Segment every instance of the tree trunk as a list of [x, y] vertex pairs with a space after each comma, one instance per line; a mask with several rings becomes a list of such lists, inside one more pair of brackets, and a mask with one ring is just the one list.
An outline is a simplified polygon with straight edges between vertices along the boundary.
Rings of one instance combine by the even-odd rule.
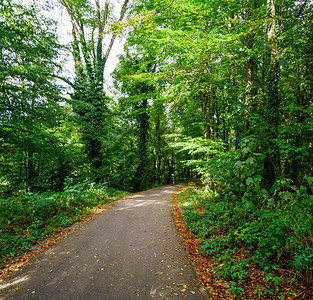
[[[79, 120], [81, 127], [82, 137], [86, 147], [87, 157], [91, 159], [92, 167], [98, 169], [103, 166], [102, 144], [107, 132], [109, 114], [107, 106], [108, 98], [105, 94], [103, 85], [104, 81], [104, 68], [117, 35], [116, 30], [112, 33], [108, 30], [110, 17], [109, 0], [104, 0], [104, 5], [101, 9], [99, 0], [95, 0], [95, 7], [88, 0], [82, 1], [73, 0], [58, 0], [66, 9], [71, 19], [72, 26], [73, 48], [72, 52], [74, 56], [76, 81], [74, 85], [74, 92], [72, 96], [73, 102], [73, 110], [82, 118]], [[89, 8], [89, 13], [94, 15], [96, 22], [91, 29], [88, 21], [81, 9], [82, 4]], [[129, 0], [124, 0], [120, 12], [118, 20], [119, 22], [123, 20]], [[110, 40], [105, 52], [104, 49], [104, 40]], [[92, 31], [88, 36], [88, 30]], [[99, 173], [96, 177], [102, 172], [94, 172]]]
[[212, 133], [212, 127], [211, 125], [213, 112], [212, 114], [213, 107], [212, 102], [212, 91], [210, 87], [207, 92], [202, 96], [203, 100], [201, 103], [203, 120], [204, 122], [204, 139], [210, 139], [214, 138], [213, 134]]
[[135, 190], [140, 190], [144, 188], [146, 184], [145, 180], [145, 176], [148, 163], [147, 158], [147, 141], [149, 126], [148, 119], [149, 121], [149, 116], [147, 112], [148, 110], [148, 101], [143, 99], [142, 103], [140, 103], [138, 108], [142, 110], [143, 112], [138, 115], [137, 118], [139, 125], [139, 137], [138, 146], [139, 157], [140, 161], [136, 171], [135, 180]]
[[267, 106], [266, 119], [268, 128], [267, 129], [267, 151], [264, 163], [265, 179], [266, 188], [271, 188], [275, 180], [280, 174], [280, 162], [279, 149], [276, 142], [278, 130], [279, 130], [279, 108], [280, 102], [278, 81], [279, 77], [278, 50], [277, 38], [275, 30], [276, 20], [276, 15], [275, 0], [267, 0], [267, 10], [270, 23], [268, 30], [268, 46], [269, 64], [267, 82]]

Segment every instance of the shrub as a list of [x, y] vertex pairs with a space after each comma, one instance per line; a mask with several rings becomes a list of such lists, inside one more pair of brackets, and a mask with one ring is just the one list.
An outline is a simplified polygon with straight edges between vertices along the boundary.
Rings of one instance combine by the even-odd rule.
[[0, 199], [0, 263], [5, 261], [9, 257], [20, 253], [26, 250], [43, 237], [56, 231], [58, 227], [63, 227], [68, 226], [85, 214], [89, 212], [91, 208], [107, 203], [127, 193], [114, 190], [108, 190], [105, 185], [95, 185], [86, 180], [82, 183], [71, 186], [67, 186], [64, 192], [29, 193], [4, 199]]

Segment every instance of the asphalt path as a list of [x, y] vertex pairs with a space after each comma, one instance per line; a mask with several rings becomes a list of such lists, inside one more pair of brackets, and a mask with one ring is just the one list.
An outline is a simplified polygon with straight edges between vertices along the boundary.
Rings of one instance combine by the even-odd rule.
[[73, 232], [46, 251], [37, 256], [21, 269], [12, 274], [0, 284], [0, 299], [106, 299], [110, 300], [147, 299], [205, 299], [199, 289], [195, 273], [176, 229], [171, 211], [171, 196], [174, 191], [181, 188], [184, 184], [176, 184], [162, 187], [139, 193], [118, 201], [111, 207], [75, 229]]

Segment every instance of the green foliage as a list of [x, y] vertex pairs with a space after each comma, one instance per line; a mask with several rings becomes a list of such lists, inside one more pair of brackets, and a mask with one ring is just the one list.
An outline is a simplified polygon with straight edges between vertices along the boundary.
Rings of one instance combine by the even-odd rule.
[[[187, 205], [183, 207], [188, 226], [203, 241], [202, 249], [205, 253], [220, 257], [220, 273], [232, 282], [230, 288], [237, 298], [245, 294], [241, 287], [247, 276], [247, 266], [250, 262], [268, 270], [267, 283], [279, 288], [280, 283], [275, 271], [275, 266], [293, 270], [299, 275], [308, 273], [312, 281], [313, 230], [312, 165], [313, 150], [312, 135], [313, 38], [312, 3], [307, 1], [254, 1], [246, 2], [192, 1], [180, 0], [134, 1], [126, 21], [122, 22], [128, 1], [124, 1], [119, 20], [110, 14], [115, 11], [112, 6], [95, 5], [89, 0], [59, 0], [70, 15], [74, 28], [72, 49], [75, 65], [75, 81], [69, 107], [60, 103], [60, 89], [52, 80], [60, 66], [56, 63], [61, 49], [51, 22], [30, 8], [2, 1], [0, 7], [0, 94], [1, 98], [0, 115], [0, 196], [10, 199], [1, 202], [5, 230], [16, 230], [17, 235], [7, 237], [6, 252], [10, 243], [17, 243], [16, 249], [21, 249], [42, 232], [49, 231], [50, 224], [66, 224], [105, 196], [107, 189], [93, 188], [83, 179], [88, 177], [112, 187], [133, 190], [139, 190], [200, 175], [205, 186], [203, 191], [192, 193]], [[113, 101], [104, 91], [104, 68], [112, 45], [116, 37], [128, 25], [125, 53], [114, 74], [115, 86], [119, 91], [119, 101]], [[234, 263], [232, 248], [240, 247], [244, 247], [250, 256], [249, 261]], [[52, 193], [47, 191], [63, 189], [63, 193]], [[29, 215], [29, 220], [23, 214], [24, 209]], [[25, 192], [44, 192], [40, 195]]]
[[245, 280], [248, 276], [247, 270], [249, 266], [250, 259], [246, 259], [246, 260], [237, 261], [231, 260], [226, 261], [224, 264], [220, 265], [219, 266], [218, 268], [225, 279], [233, 281], [231, 286], [235, 286], [238, 285], [237, 292], [241, 289], [243, 292], [243, 290], [240, 286]]
[[53, 24], [50, 20], [42, 16], [31, 7], [27, 8], [7, 1], [0, 4], [0, 41], [1, 45], [0, 62], [0, 90], [1, 100], [0, 112], [2, 121], [1, 126], [2, 130], [9, 130], [13, 125], [27, 127], [31, 127], [32, 122], [48, 124], [54, 124], [58, 112], [58, 105], [57, 103], [60, 99], [60, 89], [53, 81], [53, 75], [58, 71], [60, 67], [56, 62], [62, 52], [62, 48], [58, 43]]
[[0, 195], [4, 196], [26, 190], [34, 192], [38, 191], [59, 190], [63, 188], [65, 177], [69, 175], [78, 156], [79, 148], [75, 146], [75, 128], [67, 116], [71, 111], [62, 103], [61, 88], [55, 83], [54, 79], [61, 67], [57, 62], [63, 52], [63, 47], [58, 43], [54, 23], [40, 14], [34, 7], [23, 6], [10, 1], [5, 1], [0, 3], [0, 42], [1, 46], [0, 61], [0, 95], [1, 99], [0, 114], [1, 119], [0, 126]]
[[[134, 24], [128, 38], [127, 49], [139, 48], [134, 56], [152, 54], [158, 64], [158, 72], [155, 74], [144, 71], [136, 77], [158, 80], [162, 77], [164, 90], [161, 95], [165, 103], [170, 103], [169, 113], [170, 119], [179, 129], [178, 133], [195, 138], [203, 136], [211, 143], [222, 140], [225, 148], [230, 153], [218, 158], [211, 164], [211, 168], [221, 169], [221, 164], [225, 167], [241, 169], [236, 188], [241, 199], [245, 194], [245, 202], [256, 202], [274, 187], [275, 181], [281, 178], [289, 178], [299, 187], [306, 172], [311, 176], [312, 170], [309, 163], [312, 159], [312, 111], [310, 103], [312, 102], [312, 65], [308, 60], [312, 55], [312, 5], [307, 3], [300, 4], [293, 1], [272, 3], [277, 13], [269, 18], [269, 3], [256, 1], [232, 3], [189, 1], [180, 1], [173, 3], [165, 1], [136, 1], [133, 14], [143, 13], [142, 19]], [[200, 153], [204, 142], [196, 144], [194, 139], [194, 150], [188, 149], [199, 163], [205, 164], [206, 156], [210, 156], [209, 151], [200, 158]], [[276, 30], [269, 31], [271, 23]], [[228, 165], [223, 160], [231, 159]], [[192, 160], [189, 164], [198, 164]], [[210, 174], [205, 178], [209, 181]], [[232, 176], [232, 170], [227, 175]]]
[[210, 255], [217, 253], [226, 247], [230, 241], [229, 237], [225, 236], [213, 236], [206, 239], [201, 246], [201, 251]]
[[122, 21], [127, 8], [128, 0], [124, 1], [118, 17], [114, 16], [116, 11], [113, 6], [109, 1], [104, 2], [96, 2], [85, 0], [59, 0], [59, 2], [66, 10], [69, 15], [73, 27], [72, 36], [73, 40], [72, 47], [72, 54], [74, 59], [75, 75], [75, 83], [71, 85], [73, 89], [70, 102], [76, 115], [81, 135], [81, 140], [84, 145], [83, 149], [92, 167], [93, 171], [90, 175], [98, 182], [103, 181], [108, 181], [109, 174], [105, 174], [106, 166], [113, 163], [111, 155], [107, 152], [107, 148], [112, 149], [112, 144], [109, 138], [112, 130], [113, 118], [113, 112], [109, 109], [112, 103], [111, 98], [104, 92], [104, 69], [111, 49], [118, 34], [118, 30], [112, 30], [117, 20]]
[[88, 214], [94, 208], [110, 202], [125, 194], [126, 193], [111, 189], [104, 185], [98, 185], [86, 180], [75, 185], [67, 185], [63, 192], [28, 193], [10, 197], [6, 199], [0, 198], [0, 231], [1, 235], [0, 244], [0, 262], [4, 262], [9, 257], [14, 256], [27, 250], [34, 244], [48, 235], [55, 233], [59, 227], [66, 227], [70, 225], [75, 221], [80, 219], [82, 215]]
[[135, 171], [132, 175], [130, 184], [130, 189], [141, 190], [149, 187], [151, 179], [147, 177], [151, 168], [151, 164], [149, 164], [149, 156], [151, 155], [149, 147], [149, 128], [150, 112], [151, 110], [149, 102], [149, 98], [154, 98], [157, 96], [156, 85], [148, 82], [147, 80], [135, 77], [144, 67], [148, 72], [149, 71], [155, 68], [155, 63], [153, 63], [151, 58], [147, 57], [138, 58], [133, 57], [128, 52], [125, 57], [121, 56], [119, 63], [114, 72], [115, 86], [118, 87], [123, 96], [119, 100], [119, 113], [125, 123], [125, 128], [130, 126], [127, 124], [132, 124], [130, 131], [133, 135], [132, 143], [135, 147], [133, 154], [133, 162]]
[[157, 50], [153, 51], [148, 51], [144, 56], [135, 52], [142, 48], [147, 49], [143, 40], [137, 40], [135, 45], [131, 36], [128, 40], [128, 44], [133, 45], [133, 48], [128, 48], [125, 55], [120, 57], [119, 63], [114, 72], [115, 87], [119, 90], [119, 102], [116, 108], [120, 124], [120, 128], [116, 129], [120, 136], [126, 136], [122, 143], [123, 147], [118, 148], [119, 153], [114, 157], [122, 155], [128, 157], [126, 161], [120, 160], [121, 164], [118, 167], [124, 181], [123, 184], [127, 186], [129, 190], [140, 190], [159, 185], [171, 183], [182, 179], [189, 178], [190, 174], [186, 173], [191, 170], [183, 166], [179, 158], [187, 156], [184, 154], [176, 153], [170, 145], [175, 138], [171, 133], [176, 131], [176, 127], [171, 121], [167, 114], [168, 106], [162, 95], [164, 85], [164, 81], [158, 77], [158, 65]]
[[[246, 197], [227, 197], [228, 191], [225, 195], [224, 188], [218, 191], [210, 192], [205, 189], [197, 190], [189, 189], [181, 206], [188, 227], [197, 234], [201, 241], [201, 250], [205, 253], [216, 258], [219, 275], [229, 281], [234, 295], [241, 295], [242, 287], [248, 274], [247, 270], [250, 263], [256, 264], [267, 272], [266, 279], [269, 291], [273, 289], [279, 294], [279, 286], [283, 279], [276, 274], [277, 267], [290, 270], [295, 269], [300, 276], [312, 271], [313, 255], [312, 232], [313, 223], [312, 212], [312, 197], [304, 187], [294, 191], [286, 191], [286, 182], [282, 182], [275, 185], [278, 192], [276, 199], [269, 197], [267, 193], [261, 202], [252, 202], [247, 205]], [[244, 247], [248, 258], [238, 261], [235, 254], [237, 249]], [[202, 206], [206, 208], [200, 214], [197, 209]], [[214, 174], [213, 178], [217, 178], [219, 174]]]

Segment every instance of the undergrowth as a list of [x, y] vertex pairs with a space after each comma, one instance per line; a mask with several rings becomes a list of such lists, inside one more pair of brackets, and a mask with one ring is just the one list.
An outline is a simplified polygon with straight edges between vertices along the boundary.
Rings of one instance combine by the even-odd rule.
[[54, 233], [61, 227], [67, 227], [77, 220], [81, 219], [83, 215], [88, 215], [92, 209], [108, 203], [126, 194], [127, 193], [108, 188], [104, 185], [94, 184], [87, 180], [83, 182], [72, 186], [67, 186], [63, 192], [28, 193], [10, 197], [5, 199], [0, 199], [0, 264], [3, 264], [9, 258], [24, 252], [46, 236]]
[[262, 205], [251, 202], [247, 206], [247, 201], [239, 201], [233, 197], [226, 197], [222, 190], [219, 194], [203, 188], [190, 187], [185, 190], [180, 201], [180, 205], [188, 228], [197, 235], [201, 242], [201, 251], [214, 259], [217, 277], [221, 277], [229, 283], [229, 289], [236, 299], [313, 299], [313, 279], [312, 274], [313, 270], [312, 207], [312, 197], [303, 187], [293, 193], [289, 192], [288, 197], [288, 202], [284, 202], [285, 192], [280, 194], [276, 199], [262, 198], [263, 202], [267, 199], [267, 203]]

